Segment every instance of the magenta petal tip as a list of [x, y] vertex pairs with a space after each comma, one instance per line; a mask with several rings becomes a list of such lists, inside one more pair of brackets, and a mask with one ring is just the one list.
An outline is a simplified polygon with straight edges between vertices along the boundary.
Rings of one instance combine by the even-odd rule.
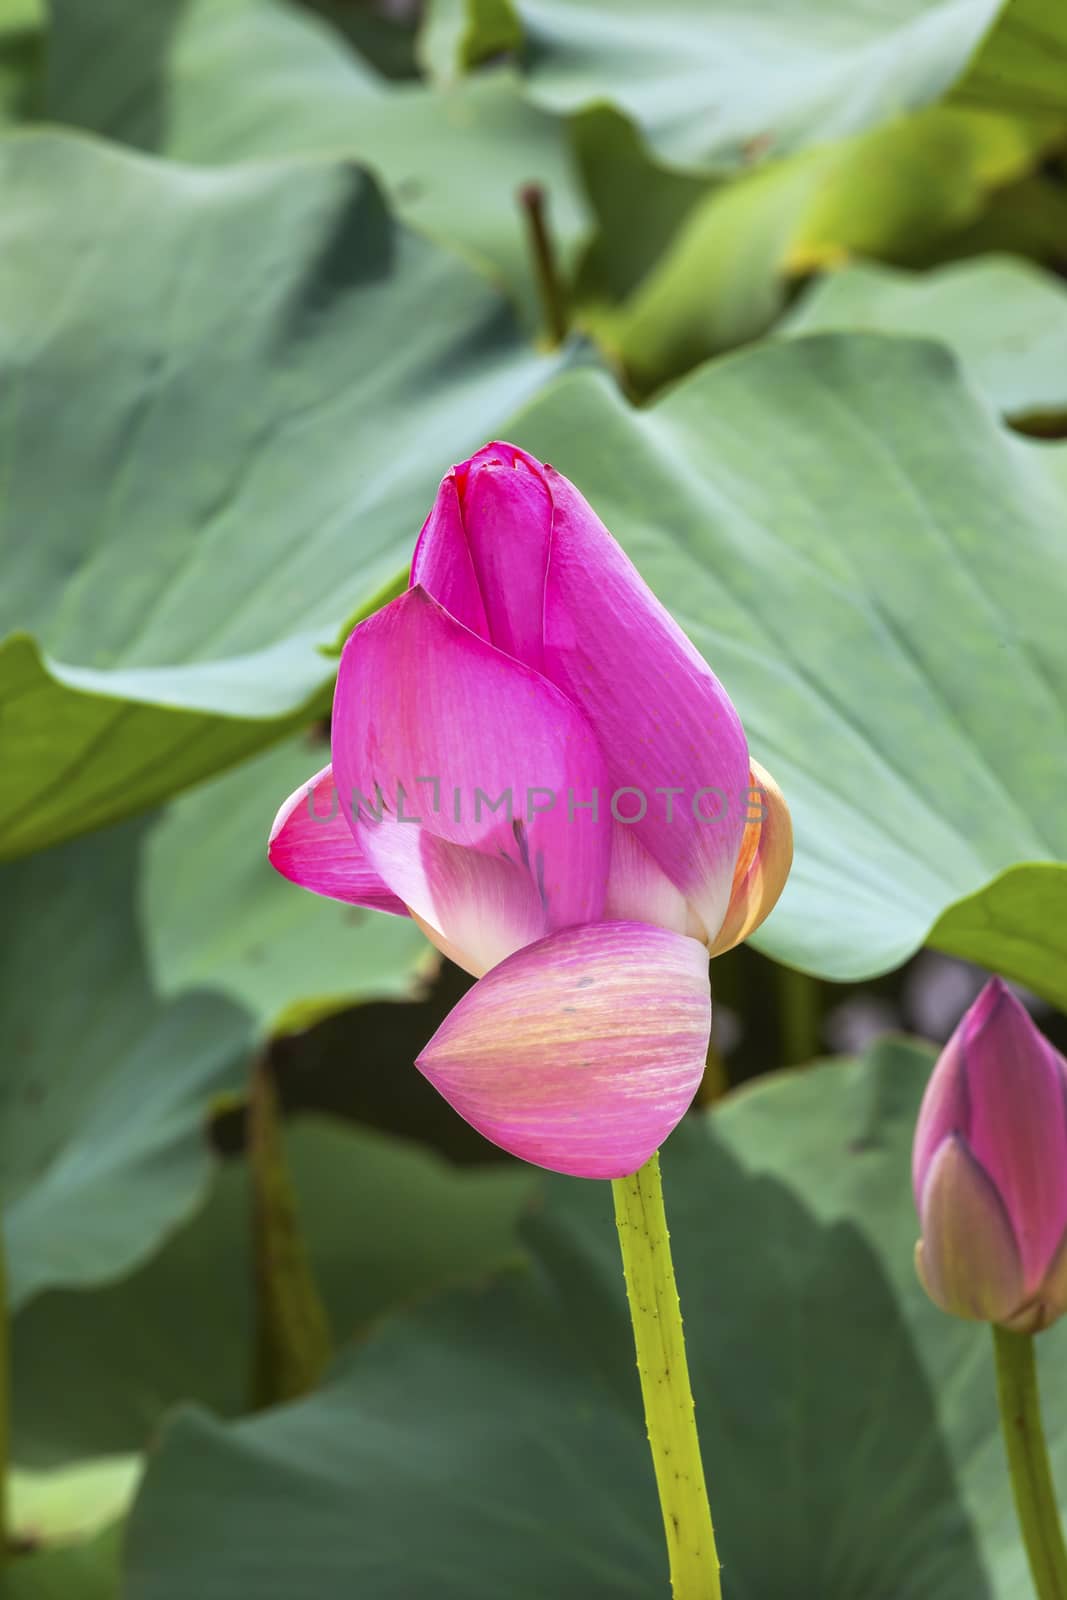
[[386, 885], [361, 850], [344, 815], [331, 768], [328, 764], [293, 792], [280, 807], [268, 838], [268, 860], [280, 875], [315, 894], [400, 916], [408, 915], [406, 905]]

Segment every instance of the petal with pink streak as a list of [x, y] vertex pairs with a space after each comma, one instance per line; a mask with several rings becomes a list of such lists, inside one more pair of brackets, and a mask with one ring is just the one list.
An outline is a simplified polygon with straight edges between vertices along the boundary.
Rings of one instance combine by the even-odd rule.
[[993, 978], [967, 1014], [959, 1030], [967, 1101], [967, 1141], [975, 1157], [995, 1184], [1012, 1223], [1019, 1244], [1027, 1294], [1037, 1290], [1067, 1231], [1067, 1069], [1062, 1059], [1036, 1027], [1023, 1005], [999, 979]]
[[316, 894], [397, 915], [407, 915], [407, 907], [379, 876], [356, 840], [340, 807], [331, 767], [327, 765], [293, 793], [280, 808], [269, 836], [268, 860], [281, 875]]
[[644, 924], [612, 922], [565, 929], [517, 952], [483, 977], [449, 1014], [416, 1063], [455, 1110], [492, 1142], [531, 1163], [573, 1176], [611, 1178], [636, 1172], [680, 1121], [701, 1081], [709, 1038], [711, 1011], [706, 949], [693, 938]]
[[691, 903], [713, 939], [726, 914], [746, 817], [749, 763], [745, 734], [729, 697], [701, 656], [656, 598], [581, 495], [561, 474], [545, 469], [556, 509], [545, 593], [545, 674], [584, 710], [604, 750], [613, 785], [639, 787], [648, 803], [647, 815], [633, 827], [642, 845]]
[[[606, 804], [604, 762], [594, 735], [579, 710], [554, 685], [467, 630], [420, 588], [410, 590], [355, 629], [341, 658], [333, 717], [334, 771], [361, 846], [394, 892], [403, 893], [384, 843], [375, 844], [376, 810], [412, 830], [421, 829], [449, 843], [471, 847], [516, 866], [536, 887], [549, 929], [597, 919], [603, 910], [611, 833], [598, 808]], [[596, 794], [597, 810], [582, 808]]]
[[950, 1137], [941, 1144], [929, 1168], [920, 1203], [922, 1237], [916, 1251], [916, 1267], [927, 1293], [945, 1311], [964, 1318], [1001, 1322], [1016, 1312], [1024, 1298], [1022, 1263], [1009, 1219], [995, 1187], [960, 1137]]

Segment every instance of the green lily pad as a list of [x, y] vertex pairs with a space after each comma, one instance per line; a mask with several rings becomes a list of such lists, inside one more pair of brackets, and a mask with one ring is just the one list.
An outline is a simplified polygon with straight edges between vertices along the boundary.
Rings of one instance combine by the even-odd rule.
[[[701, 198], [689, 202], [676, 227], [663, 227], [662, 207], [652, 210], [652, 235], [658, 247], [648, 250], [649, 270], [592, 324], [619, 354], [633, 383], [643, 392], [679, 376], [709, 356], [751, 340], [768, 330], [782, 312], [794, 278], [863, 255], [903, 264], [921, 264], [983, 215], [997, 187], [1030, 172], [1046, 147], [1046, 135], [1019, 118], [938, 105], [853, 137], [765, 165], [739, 179], [705, 184]], [[633, 258], [623, 241], [626, 225], [602, 203], [614, 165], [622, 158], [629, 182], [660, 191], [663, 181], [658, 167], [627, 152], [627, 141], [600, 121], [601, 171], [592, 192], [601, 223], [596, 242], [586, 260], [583, 288], [605, 257]], [[666, 192], [684, 200], [694, 180], [672, 175]], [[579, 132], [579, 149], [588, 155], [589, 133]]]
[[88, 1540], [20, 1556], [11, 1562], [3, 1578], [5, 1600], [73, 1600], [119, 1600], [120, 1584], [121, 1527], [114, 1526]]
[[880, 331], [937, 338], [954, 348], [970, 374], [998, 409], [1009, 416], [1035, 418], [1067, 412], [1067, 292], [1060, 280], [1023, 261], [1002, 257], [959, 263], [922, 275], [859, 263], [823, 279], [788, 319], [782, 332], [805, 333], [831, 329]]
[[144, 808], [276, 740], [325, 702], [333, 669], [316, 646], [396, 578], [447, 465], [478, 445], [559, 363], [526, 349], [502, 300], [459, 262], [392, 222], [373, 183], [345, 164], [256, 165], [209, 173], [151, 161], [68, 135], [17, 134], [0, 143], [0, 366], [6, 398], [0, 432], [5, 488], [0, 534], [11, 548], [0, 603], [0, 660], [0, 857], [23, 853]]
[[929, 943], [952, 954], [988, 967], [1022, 983], [1054, 1004], [1064, 1006], [1067, 963], [1067, 924], [1062, 913], [1067, 902], [1067, 864], [1033, 863], [1010, 868], [982, 890], [949, 908], [930, 931]]
[[282, 879], [268, 863], [265, 845], [279, 804], [329, 760], [328, 745], [305, 738], [284, 744], [175, 800], [146, 838], [140, 887], [142, 922], [149, 962], [161, 994], [170, 998], [199, 987], [215, 989], [243, 1005], [268, 1033], [291, 1029], [361, 1000], [411, 997], [436, 966], [438, 958], [416, 926], [407, 918], [380, 915], [304, 892]]
[[416, 55], [417, 29], [417, 12], [409, 5], [367, 6], [347, 0], [300, 0], [300, 4], [325, 19], [345, 37], [364, 60], [389, 79], [411, 80], [419, 77], [419, 67]]
[[212, 1095], [243, 1080], [244, 1060], [254, 1032], [248, 1013], [219, 995], [199, 993], [165, 1005], [154, 993], [141, 956], [134, 906], [141, 824], [132, 825], [0, 869], [0, 892], [12, 934], [0, 958], [2, 1184], [0, 1208], [4, 1223], [10, 1305], [18, 1307], [49, 1286], [95, 1284], [115, 1278], [141, 1262], [196, 1206], [208, 1182], [211, 1162], [202, 1125]]
[[552, 230], [566, 269], [589, 231], [590, 218], [573, 165], [564, 121], [527, 101], [513, 72], [493, 72], [443, 90], [418, 83], [391, 84], [366, 64], [339, 34], [302, 8], [279, 0], [191, 0], [101, 0], [88, 8], [76, 0], [57, 0], [50, 61], [48, 116], [173, 159], [211, 165], [291, 155], [357, 159], [373, 171], [402, 219], [459, 248], [498, 277], [520, 300], [528, 319], [539, 316], [530, 247], [517, 191], [530, 181], [541, 184], [550, 195]]
[[[674, 0], [655, 6], [597, 0], [512, 0], [512, 9], [523, 26], [527, 90], [538, 103], [557, 111], [573, 111], [606, 101], [627, 113], [662, 158], [678, 166], [737, 168], [758, 159], [857, 132], [938, 98], [958, 78], [998, 12], [996, 0], [897, 0], [876, 9], [860, 9], [844, 0], [811, 0], [804, 5], [772, 0], [742, 7], [733, 0]], [[439, 26], [435, 65], [444, 76], [455, 70], [457, 50], [476, 59], [483, 53], [478, 35], [480, 6], [468, 6], [466, 31]], [[490, 7], [484, 49], [499, 43], [499, 7]], [[447, 16], [455, 14], [455, 0], [442, 0]]]
[[426, 75], [451, 84], [466, 69], [520, 48], [522, 41], [521, 25], [510, 0], [427, 0], [417, 40], [417, 55]]
[[48, 62], [47, 105], [49, 116], [152, 152], [168, 143], [199, 139], [203, 150], [222, 138], [255, 137], [252, 101], [201, 100], [198, 108], [203, 124], [198, 130], [187, 91], [199, 81], [258, 84], [265, 112], [260, 138], [279, 138], [270, 128], [271, 113], [279, 124], [300, 126], [361, 92], [371, 97], [384, 81], [372, 66], [347, 46], [335, 29], [304, 6], [284, 0], [155, 0], [140, 6], [133, 0], [102, 0], [87, 9], [76, 0], [51, 0], [52, 24]]
[[1031, 0], [1015, 0], [1004, 8], [975, 67], [948, 99], [907, 113], [895, 106], [870, 127], [782, 158], [762, 143], [742, 170], [714, 181], [666, 168], [619, 112], [600, 106], [576, 119], [576, 147], [599, 226], [578, 280], [584, 321], [623, 362], [633, 386], [645, 393], [709, 357], [765, 333], [784, 306], [790, 283], [799, 275], [865, 256], [914, 267], [961, 254], [1009, 248], [1062, 264], [1062, 188], [1040, 172], [1041, 160], [1061, 148], [1067, 114], [1051, 115], [1051, 102], [992, 70], [1011, 39], [1017, 68], [1031, 55], [1036, 70], [1046, 62], [1049, 90], [1062, 95], [1059, 67], [1067, 42], [1056, 51], [1057, 18], [1037, 27]]
[[137, 1488], [142, 1470], [142, 1461], [134, 1455], [115, 1455], [79, 1463], [70, 1467], [39, 1470], [17, 1468], [10, 1473], [8, 1516], [15, 1542], [21, 1546], [48, 1547], [85, 1542], [124, 1514]]
[[[1049, 452], [1004, 430], [940, 347], [875, 336], [826, 335], [765, 346], [705, 367], [652, 408], [634, 412], [598, 377], [578, 374], [564, 381], [517, 422], [516, 440], [573, 478], [722, 678], [745, 719], [752, 749], [781, 782], [797, 827], [796, 862], [782, 901], [755, 942], [778, 959], [826, 977], [851, 980], [890, 969], [916, 950], [949, 907], [978, 893], [1009, 866], [1066, 858], [1067, 557], [1063, 540], [1067, 479], [1048, 468]], [[964, 954], [994, 966], [1002, 945], [968, 937]], [[1039, 986], [1048, 971], [1024, 963], [1015, 976]], [[951, 923], [944, 923], [938, 942], [955, 950]], [[1054, 997], [1067, 1004], [1062, 968]]]
[[[41, 1296], [17, 1315], [12, 1329], [13, 1449], [18, 1462], [42, 1468], [75, 1459], [143, 1450], [169, 1406], [194, 1397], [226, 1417], [246, 1412], [252, 1399], [253, 1329], [250, 1198], [246, 1165], [234, 1160], [222, 1165], [207, 1204], [143, 1266], [114, 1284], [88, 1291], [57, 1289]], [[363, 1334], [390, 1309], [414, 1302], [445, 1285], [474, 1280], [518, 1253], [517, 1214], [533, 1183], [529, 1170], [516, 1166], [458, 1169], [411, 1143], [320, 1118], [305, 1118], [287, 1128], [286, 1141], [303, 1237], [339, 1344]], [[94, 1375], [91, 1384], [77, 1379], [78, 1372]]]
[[1067, 47], [1067, 15], [1062, 8], [1045, 4], [1043, 0], [1007, 0], [956, 88], [953, 97], [963, 103], [1017, 110], [1031, 117], [1042, 117], [1061, 124], [1067, 117], [1067, 81], [1062, 67]]
[[[885, 1043], [863, 1061], [781, 1076], [678, 1129], [664, 1152], [666, 1197], [726, 1596], [803, 1595], [852, 1600], [858, 1595], [974, 1600], [1017, 1600], [1027, 1581], [998, 1434], [988, 1330], [942, 1317], [924, 1298], [910, 1266], [916, 1228], [908, 1172], [912, 1123], [932, 1056], [923, 1046]], [[252, 1592], [272, 1600], [307, 1591], [324, 1600], [365, 1592], [384, 1600], [432, 1593], [446, 1600], [641, 1597], [668, 1592], [662, 1532], [643, 1426], [608, 1186], [555, 1178], [527, 1231], [536, 1266], [475, 1294], [449, 1296], [388, 1324], [336, 1371], [326, 1390], [297, 1405], [232, 1428], [192, 1411], [168, 1427], [132, 1516], [126, 1578], [129, 1600], [233, 1600]], [[1067, 1421], [1051, 1388], [1048, 1411], [1058, 1470], [1067, 1472]], [[226, 1504], [227, 1540], [212, 1538], [212, 1507]], [[1063, 1359], [1064, 1337], [1045, 1335], [1043, 1355]]]
[[925, 265], [947, 241], [980, 219], [1003, 187], [1032, 173], [1055, 145], [1046, 127], [1021, 115], [978, 110], [949, 103], [926, 108], [828, 149], [820, 185], [815, 187], [791, 246], [787, 266], [792, 273], [837, 266], [850, 256], [878, 257], [899, 265]]
[[931, 261], [945, 261], [996, 253], [1019, 255], [1058, 270], [1067, 260], [1063, 242], [1067, 234], [1067, 189], [1056, 179], [1054, 166], [1045, 170], [1040, 169], [1004, 186], [994, 194], [978, 219], [946, 239]]
[[[595, 233], [583, 257], [575, 291], [580, 301], [624, 301], [653, 269], [691, 211], [706, 197], [711, 186], [704, 176], [672, 170], [652, 159], [633, 124], [611, 107], [600, 106], [571, 119], [575, 155], [596, 221]], [[633, 227], [634, 216], [641, 216], [641, 228]]]

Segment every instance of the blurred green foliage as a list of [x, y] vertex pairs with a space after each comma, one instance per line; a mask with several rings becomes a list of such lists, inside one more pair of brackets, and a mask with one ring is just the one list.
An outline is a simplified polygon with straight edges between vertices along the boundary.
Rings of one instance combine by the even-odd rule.
[[[923, 1047], [895, 1041], [856, 1062], [826, 1064], [743, 1093], [718, 1116], [695, 1118], [677, 1130], [664, 1153], [664, 1180], [680, 1283], [685, 1286], [691, 1367], [709, 1477], [715, 1484], [724, 1571], [738, 1594], [790, 1593], [842, 1600], [881, 1593], [966, 1599], [1024, 1592], [1026, 1570], [999, 1456], [997, 1405], [973, 1346], [976, 1330], [937, 1313], [911, 1271], [914, 1219], [909, 1189], [899, 1182], [931, 1056]], [[182, 1593], [231, 1600], [250, 1592], [282, 1600], [306, 1587], [325, 1600], [355, 1593], [538, 1600], [547, 1593], [603, 1600], [665, 1592], [668, 1577], [629, 1344], [629, 1331], [607, 1186], [555, 1178], [524, 1231], [534, 1266], [397, 1318], [339, 1366], [323, 1390], [293, 1408], [232, 1426], [189, 1410], [169, 1424], [133, 1517], [128, 1554], [131, 1600], [171, 1600]], [[1062, 1329], [1042, 1349], [1050, 1365], [1064, 1358]], [[776, 1536], [767, 1538], [768, 1494], [774, 1494]], [[1067, 1434], [1060, 1434], [1056, 1466], [1067, 1471]], [[353, 1499], [361, 1508], [358, 1539], [350, 1537]]]
[[[732, 1083], [840, 1046], [858, 1011], [945, 1034], [973, 978], [920, 946], [1004, 973], [1067, 1008], [1067, 629], [1067, 15], [1037, 0], [671, 0], [657, 7], [572, 0], [0, 0], [0, 1176], [12, 1342], [10, 1549], [0, 1591], [16, 1600], [191, 1600], [659, 1593], [665, 1584], [606, 1192], [521, 1171], [459, 1122], [410, 1064], [468, 980], [438, 963], [412, 924], [312, 898], [271, 876], [264, 845], [277, 804], [322, 765], [338, 639], [398, 584], [441, 473], [492, 435], [509, 436], [570, 474], [722, 677], [794, 811], [798, 858], [785, 898], [755, 943], [715, 964], [716, 1064]], [[681, 1127], [664, 1157], [700, 1410], [728, 1574], [738, 1593], [1017, 1599], [1024, 1583], [977, 1334], [936, 1317], [913, 1282], [906, 1144], [930, 1053], [898, 1041], [863, 1060], [770, 1079]], [[551, 349], [520, 189], [541, 188], [571, 337]], [[247, 1089], [258, 1063], [290, 1119], [249, 1162]], [[318, 1385], [325, 1340], [303, 1340], [321, 1299], [341, 1354]], [[313, 1392], [249, 1420], [265, 1327], [272, 1358], [257, 1399]], [[1067, 1416], [1055, 1417], [1055, 1455], [1067, 1475]], [[127, 1536], [121, 1524], [161, 1428]]]

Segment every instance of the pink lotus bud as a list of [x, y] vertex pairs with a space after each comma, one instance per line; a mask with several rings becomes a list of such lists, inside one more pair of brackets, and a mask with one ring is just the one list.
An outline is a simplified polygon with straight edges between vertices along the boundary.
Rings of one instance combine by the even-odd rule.
[[1067, 1063], [1037, 1029], [1025, 1009], [999, 978], [992, 978], [962, 1020], [937, 1061], [920, 1109], [913, 1150], [913, 1185], [922, 1230], [915, 1257], [919, 1276], [930, 1297], [943, 1309], [960, 1317], [997, 1323], [1026, 1333], [1044, 1329], [1067, 1308]]
[[481, 979], [420, 1056], [420, 1068], [463, 1115], [502, 1147], [554, 1170], [601, 1178], [634, 1172], [678, 1121], [701, 1079], [710, 1023], [706, 961], [748, 937], [772, 910], [793, 858], [791, 823], [782, 792], [750, 755], [742, 723], [725, 689], [572, 483], [517, 447], [496, 441], [446, 475], [417, 542], [409, 589], [354, 629], [341, 656], [332, 719], [332, 761], [283, 804], [270, 834], [270, 860], [281, 874], [315, 892], [415, 920], [437, 948]]

